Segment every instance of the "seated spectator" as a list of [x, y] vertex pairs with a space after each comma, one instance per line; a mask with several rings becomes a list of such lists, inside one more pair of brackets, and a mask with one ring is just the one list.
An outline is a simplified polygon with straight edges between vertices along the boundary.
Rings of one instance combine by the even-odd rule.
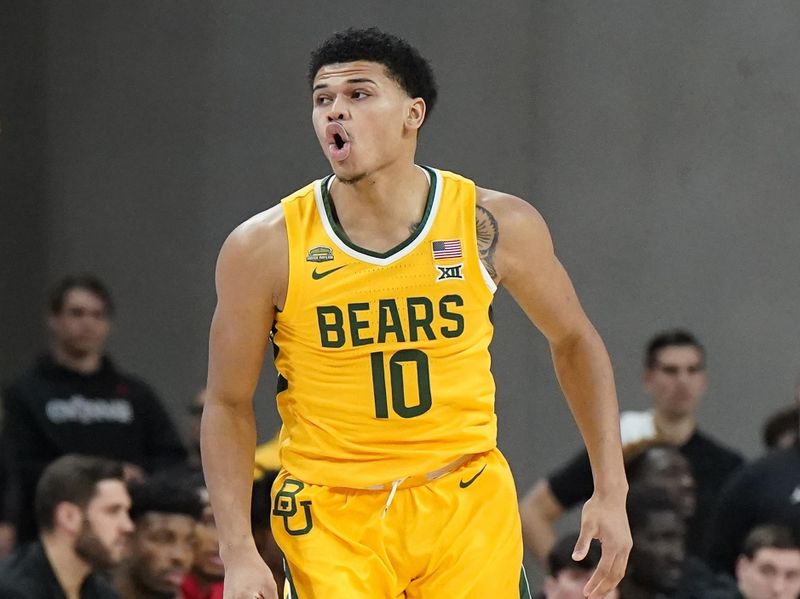
[[31, 508], [37, 480], [47, 464], [59, 456], [70, 453], [100, 456], [124, 462], [127, 478], [141, 478], [144, 474], [186, 460], [186, 452], [175, 429], [160, 401], [151, 388], [139, 380], [120, 372], [104, 352], [114, 310], [110, 293], [101, 281], [91, 276], [67, 277], [58, 284], [52, 294], [47, 322], [51, 343], [50, 350], [25, 374], [3, 391], [4, 409], [3, 436], [8, 450], [5, 457], [9, 472], [19, 486], [19, 496], [15, 506], [9, 508], [10, 515], [18, 527], [17, 534], [21, 542], [35, 537], [35, 523]]
[[778, 411], [773, 414], [765, 421], [762, 432], [762, 438], [765, 448], [769, 451], [776, 449], [784, 449], [796, 444], [798, 440], [798, 436], [800, 429], [800, 417], [797, 406], [793, 405]]
[[[578, 539], [578, 533], [572, 533], [562, 537], [554, 546], [548, 555], [548, 573], [544, 581], [543, 592], [538, 599], [585, 599], [583, 591], [592, 574], [600, 560], [601, 554], [600, 544], [597, 540], [592, 541], [589, 551], [584, 559], [579, 562], [572, 560], [572, 554]], [[619, 591], [615, 590], [606, 595], [605, 599], [617, 599]]]
[[739, 599], [797, 599], [800, 595], [800, 547], [790, 530], [783, 527], [766, 525], [757, 527], [750, 532], [745, 539], [743, 549], [736, 562], [736, 576], [739, 595], [730, 595]]
[[117, 595], [97, 572], [114, 566], [123, 558], [133, 526], [129, 516], [130, 498], [124, 482], [122, 464], [98, 458], [69, 455], [58, 459], [46, 468], [38, 483], [35, 496], [35, 512], [41, 532], [39, 540], [21, 548], [0, 567], [0, 596], [4, 599], [46, 599], [67, 598], [94, 599], [116, 599]]
[[223, 593], [224, 566], [219, 551], [219, 540], [212, 508], [209, 499], [207, 490], [202, 476], [195, 477], [191, 486], [198, 494], [202, 502], [203, 510], [201, 517], [195, 528], [195, 540], [193, 561], [189, 574], [184, 580], [181, 588], [183, 599], [222, 599]]
[[676, 593], [683, 575], [685, 556], [685, 536], [686, 526], [673, 501], [661, 491], [649, 487], [633, 486], [629, 494], [627, 504], [628, 517], [633, 541], [633, 547], [629, 558], [627, 571], [619, 587], [621, 599], [653, 599], [671, 596]]
[[115, 573], [114, 584], [122, 599], [179, 599], [181, 586], [192, 565], [194, 555], [195, 527], [202, 514], [203, 508], [201, 500], [195, 490], [186, 486], [174, 484], [162, 478], [156, 478], [143, 483], [131, 486], [131, 516], [136, 526], [131, 545], [131, 555]]
[[707, 562], [715, 570], [733, 575], [737, 556], [742, 552], [744, 539], [750, 530], [762, 524], [776, 524], [788, 526], [796, 536], [800, 533], [800, 445], [796, 444], [784, 449], [776, 449], [746, 466], [722, 488], [709, 531]]
[[[741, 457], [700, 430], [697, 425], [696, 411], [707, 388], [705, 350], [692, 334], [681, 330], [659, 333], [648, 344], [645, 355], [644, 388], [653, 401], [653, 410], [644, 412], [625, 412], [621, 414], [621, 438], [626, 448], [646, 440], [659, 440], [676, 446], [689, 462], [696, 487], [696, 508], [688, 526], [687, 549], [693, 555], [701, 555], [706, 527], [720, 488], [729, 477], [742, 463]], [[583, 451], [540, 481], [523, 498], [520, 507], [525, 545], [542, 563], [555, 540], [554, 525], [567, 510], [585, 502], [593, 494], [593, 482], [588, 455]]]
[[251, 528], [258, 552], [271, 571], [276, 582], [279, 597], [283, 596], [283, 589], [285, 581], [285, 575], [283, 561], [283, 555], [277, 544], [272, 533], [270, 517], [271, 513], [271, 488], [278, 474], [278, 470], [262, 470], [259, 477], [254, 481], [251, 505]]

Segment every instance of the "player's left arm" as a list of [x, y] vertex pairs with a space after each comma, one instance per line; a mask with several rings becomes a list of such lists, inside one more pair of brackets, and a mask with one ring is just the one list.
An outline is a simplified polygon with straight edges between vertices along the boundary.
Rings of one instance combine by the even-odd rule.
[[576, 557], [582, 560], [592, 538], [599, 538], [603, 545], [602, 559], [585, 589], [590, 598], [601, 598], [617, 584], [624, 574], [631, 541], [625, 510], [627, 487], [622, 458], [618, 407], [611, 363], [601, 338], [583, 311], [567, 273], [555, 255], [550, 234], [542, 217], [532, 206], [517, 197], [479, 188], [476, 212], [476, 223], [481, 259], [494, 280], [505, 287], [530, 319], [549, 341], [557, 377], [588, 450], [594, 479], [594, 494], [584, 507]]

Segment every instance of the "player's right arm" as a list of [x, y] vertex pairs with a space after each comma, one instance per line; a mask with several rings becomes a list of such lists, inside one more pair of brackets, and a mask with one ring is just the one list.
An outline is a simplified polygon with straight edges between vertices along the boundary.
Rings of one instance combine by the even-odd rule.
[[277, 307], [282, 306], [288, 273], [288, 247], [282, 208], [278, 206], [248, 220], [231, 233], [220, 251], [216, 271], [217, 304], [211, 325], [209, 345], [208, 392], [202, 418], [201, 443], [203, 467], [220, 539], [220, 553], [225, 565], [224, 599], [277, 599], [276, 586], [270, 571], [257, 552], [251, 529], [250, 510], [256, 431], [252, 401]]

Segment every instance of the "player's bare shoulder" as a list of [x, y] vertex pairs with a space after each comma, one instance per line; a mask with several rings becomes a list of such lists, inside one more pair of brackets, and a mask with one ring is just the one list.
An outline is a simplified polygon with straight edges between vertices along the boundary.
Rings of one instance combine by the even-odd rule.
[[268, 292], [277, 308], [282, 306], [288, 279], [288, 265], [289, 259], [288, 240], [283, 207], [279, 204], [271, 208], [255, 215], [242, 223], [233, 230], [225, 241], [220, 251], [217, 267], [217, 275], [218, 281], [223, 277], [235, 280], [249, 280], [248, 284], [257, 286]]
[[526, 253], [525, 248], [540, 243], [550, 244], [550, 237], [543, 219], [537, 210], [526, 201], [514, 195], [494, 190], [476, 187], [476, 226], [478, 250], [481, 260], [494, 281], [499, 284], [507, 273], [514, 268], [516, 261], [525, 257]]

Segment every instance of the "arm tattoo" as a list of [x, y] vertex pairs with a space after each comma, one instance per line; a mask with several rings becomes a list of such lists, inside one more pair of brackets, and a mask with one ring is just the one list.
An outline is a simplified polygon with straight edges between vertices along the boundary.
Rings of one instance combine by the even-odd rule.
[[480, 259], [486, 268], [492, 279], [497, 280], [497, 272], [494, 265], [494, 256], [497, 242], [499, 238], [499, 229], [497, 221], [491, 213], [485, 208], [476, 204], [476, 222], [477, 242]]

